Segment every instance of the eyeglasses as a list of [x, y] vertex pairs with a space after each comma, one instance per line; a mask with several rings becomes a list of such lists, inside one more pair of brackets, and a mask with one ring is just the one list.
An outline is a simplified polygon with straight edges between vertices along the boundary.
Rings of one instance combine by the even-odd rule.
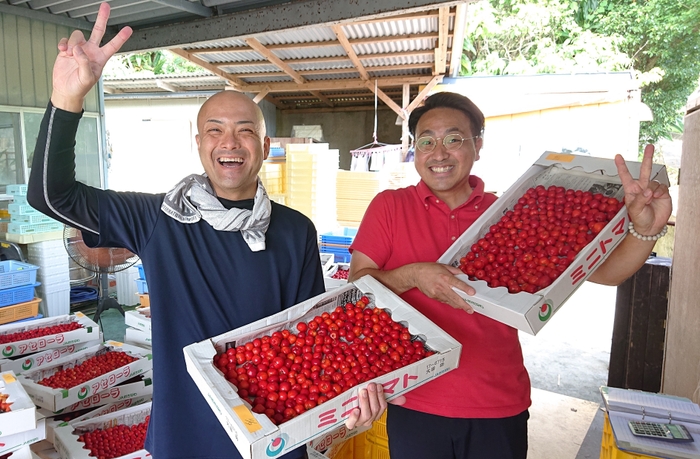
[[417, 149], [423, 152], [432, 152], [436, 147], [439, 141], [442, 140], [442, 143], [446, 150], [451, 151], [459, 149], [463, 144], [464, 141], [473, 139], [477, 137], [464, 138], [459, 134], [450, 134], [441, 139], [430, 136], [423, 136], [417, 139], [416, 144]]

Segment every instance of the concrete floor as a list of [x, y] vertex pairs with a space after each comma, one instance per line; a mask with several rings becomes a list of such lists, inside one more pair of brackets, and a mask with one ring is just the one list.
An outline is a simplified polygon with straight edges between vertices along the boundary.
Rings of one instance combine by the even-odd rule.
[[600, 406], [602, 402], [598, 390], [600, 386], [606, 384], [613, 326], [616, 289], [585, 282], [535, 337], [521, 332], [520, 337], [526, 366], [530, 374], [533, 388], [531, 414], [529, 425], [530, 439], [529, 459], [587, 459], [599, 457], [604, 419]]

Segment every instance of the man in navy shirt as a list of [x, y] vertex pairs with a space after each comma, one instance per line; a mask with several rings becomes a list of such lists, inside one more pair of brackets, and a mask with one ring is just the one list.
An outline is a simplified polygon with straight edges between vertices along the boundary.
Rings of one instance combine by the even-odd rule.
[[[188, 176], [166, 194], [127, 193], [96, 189], [75, 181], [75, 138], [85, 96], [97, 82], [107, 61], [131, 35], [131, 28], [125, 28], [105, 46], [99, 47], [109, 15], [109, 5], [102, 4], [89, 41], [78, 31], [60, 41], [53, 71], [53, 93], [39, 133], [28, 190], [28, 201], [32, 206], [66, 224], [81, 230], [86, 244], [96, 247], [125, 247], [141, 257], [148, 280], [153, 328], [154, 379], [153, 404], [145, 448], [156, 458], [225, 459], [241, 457], [186, 370], [182, 348], [278, 312], [324, 291], [315, 227], [307, 217], [294, 210], [270, 201], [257, 175], [270, 150], [261, 109], [245, 95], [231, 91], [219, 92], [202, 105], [198, 117], [197, 145], [205, 174]], [[360, 405], [350, 416], [345, 426], [370, 425], [387, 408], [381, 385], [372, 385], [360, 391]], [[297, 449], [284, 457], [304, 457], [303, 449]], [[168, 151], [156, 152], [167, 167]]]

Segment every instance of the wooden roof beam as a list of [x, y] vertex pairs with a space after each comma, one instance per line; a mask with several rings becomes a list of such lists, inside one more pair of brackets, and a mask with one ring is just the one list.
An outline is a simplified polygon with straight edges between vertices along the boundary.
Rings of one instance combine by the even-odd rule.
[[330, 99], [325, 96], [319, 91], [311, 91], [311, 94], [316, 97], [322, 102], [329, 106], [330, 107], [334, 107], [335, 105]]
[[[254, 84], [249, 84], [245, 87], [245, 91], [254, 92], [260, 92], [266, 85], [270, 87], [271, 92], [284, 92], [305, 91], [309, 92], [313, 90], [328, 91], [365, 88], [367, 82], [360, 79], [344, 79], [334, 81], [322, 80], [316, 81], [310, 80], [302, 84], [298, 84], [293, 82]], [[386, 87], [401, 86], [405, 83], [413, 85], [421, 85], [428, 84], [434, 75], [429, 76], [394, 77], [378, 79], [378, 83], [380, 87]]]
[[332, 28], [341, 45], [363, 80], [368, 80], [369, 76], [362, 63], [359, 59], [352, 46], [348, 40], [341, 26], [335, 24]]
[[466, 29], [468, 3], [461, 3], [456, 6], [456, 11], [453, 29], [453, 34], [451, 50], [451, 56], [449, 70], [449, 75], [452, 77], [458, 77], [461, 69], [461, 60], [463, 52], [464, 40]]
[[388, 106], [395, 112], [403, 119], [404, 115], [402, 108], [397, 104], [385, 93], [377, 87], [375, 90], [375, 83], [366, 80], [365, 84], [372, 92], [376, 92], [376, 95]]
[[171, 48], [170, 51], [207, 70], [229, 81], [234, 88], [241, 91], [247, 84], [243, 81], [228, 73], [223, 71], [215, 66], [197, 57], [192, 53], [183, 49], [177, 48]]
[[302, 76], [282, 60], [266, 47], [260, 43], [256, 38], [246, 39], [246, 43], [257, 52], [281, 69], [295, 81], [296, 83], [301, 84], [306, 81], [303, 76]]
[[447, 57], [447, 49], [449, 30], [449, 7], [439, 7], [438, 32], [439, 36], [437, 46], [435, 50], [435, 68], [434, 73], [438, 75], [444, 75], [446, 71]]

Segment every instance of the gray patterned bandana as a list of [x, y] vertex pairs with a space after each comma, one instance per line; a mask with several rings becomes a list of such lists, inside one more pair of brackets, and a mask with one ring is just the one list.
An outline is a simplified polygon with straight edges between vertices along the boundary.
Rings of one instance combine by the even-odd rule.
[[184, 178], [167, 194], [160, 209], [168, 216], [182, 223], [188, 224], [197, 222], [202, 218], [215, 229], [221, 231], [240, 231], [246, 243], [253, 252], [265, 250], [265, 234], [269, 226], [271, 211], [271, 203], [262, 182], [259, 178], [252, 211], [247, 209], [236, 208], [226, 209], [217, 198], [206, 174], [194, 174]]

